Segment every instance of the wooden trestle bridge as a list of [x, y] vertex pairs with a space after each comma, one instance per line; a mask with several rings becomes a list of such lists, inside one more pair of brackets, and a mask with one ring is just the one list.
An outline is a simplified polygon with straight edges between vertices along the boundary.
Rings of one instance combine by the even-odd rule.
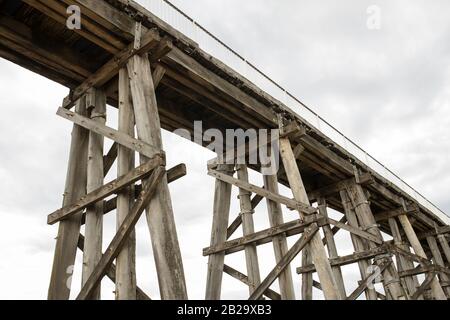
[[[279, 129], [280, 170], [276, 174], [263, 176], [264, 186], [255, 186], [248, 182], [248, 170], [261, 171], [261, 164], [208, 163], [208, 174], [215, 179], [212, 236], [210, 246], [202, 252], [209, 257], [205, 299], [220, 299], [223, 273], [231, 275], [248, 287], [250, 299], [311, 299], [313, 287], [319, 288], [327, 299], [355, 299], [363, 295], [368, 299], [447, 299], [450, 295], [450, 269], [449, 224], [397, 186], [374, 171], [283, 104], [206, 52], [195, 42], [132, 0], [0, 0], [0, 56], [69, 88], [70, 92], [57, 111], [58, 115], [73, 123], [73, 128], [63, 207], [48, 216], [48, 224], [59, 224], [48, 299], [69, 299], [68, 270], [75, 262], [77, 250], [83, 250], [82, 288], [77, 299], [96, 299], [100, 297], [99, 283], [106, 276], [116, 283], [116, 299], [150, 299], [136, 284], [134, 226], [145, 210], [153, 248], [161, 299], [187, 299], [187, 291], [168, 184], [186, 174], [184, 164], [166, 169], [160, 130], [186, 129], [193, 134], [194, 121], [202, 120], [204, 129]], [[276, 263], [269, 275], [260, 274], [257, 250], [259, 245], [272, 242]], [[117, 231], [106, 252], [102, 253], [102, 218], [114, 211], [117, 215]], [[361, 280], [356, 290], [349, 292], [340, 267], [349, 264], [358, 264]], [[254, 230], [253, 209], [263, 200], [267, 201], [269, 230]], [[355, 253], [338, 257], [334, 235], [339, 231], [350, 233]], [[245, 250], [247, 270], [238, 271], [224, 263], [225, 255]], [[71, 30], [66, 27], [68, 5], [81, 7], [82, 28]], [[231, 190], [238, 187], [241, 213], [236, 217], [230, 215]], [[115, 129], [104, 125], [109, 107], [119, 109], [119, 122]], [[107, 184], [103, 179], [117, 159], [117, 179]], [[384, 293], [371, 286], [371, 279], [380, 272]], [[293, 277], [302, 278], [301, 298], [294, 295]], [[282, 207], [287, 207], [297, 217], [288, 222], [283, 221]], [[279, 184], [290, 187], [292, 198], [279, 195]], [[330, 208], [343, 214], [339, 221], [330, 218], [327, 212]], [[104, 150], [104, 138], [115, 142], [110, 150]], [[234, 232], [241, 227], [244, 237], [233, 238]], [[293, 247], [288, 246], [287, 237], [298, 238]], [[138, 154], [142, 166], [135, 167], [134, 160]], [[393, 240], [384, 239], [382, 233], [391, 235]], [[289, 264], [298, 267], [293, 275]], [[280, 290], [270, 289], [276, 281]], [[320, 281], [312, 280], [316, 271]], [[79, 234], [84, 223], [85, 235]]]

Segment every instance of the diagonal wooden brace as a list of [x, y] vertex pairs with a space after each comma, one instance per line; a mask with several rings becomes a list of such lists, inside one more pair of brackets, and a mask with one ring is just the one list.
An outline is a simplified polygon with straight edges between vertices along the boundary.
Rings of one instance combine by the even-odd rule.
[[160, 154], [155, 156], [143, 165], [131, 171], [127, 174], [111, 182], [83, 197], [76, 203], [62, 208], [54, 212], [48, 216], [48, 224], [52, 225], [59, 221], [63, 220], [93, 204], [117, 192], [131, 184], [148, 176], [149, 176], [153, 169], [159, 166], [165, 165], [165, 158]]
[[134, 228], [140, 217], [153, 196], [161, 179], [165, 172], [164, 167], [158, 166], [152, 173], [149, 179], [129, 214], [125, 219], [105, 252], [78, 295], [76, 300], [85, 300], [89, 298], [92, 293], [99, 284], [102, 278], [117, 256], [120, 252], [127, 239], [127, 238]]

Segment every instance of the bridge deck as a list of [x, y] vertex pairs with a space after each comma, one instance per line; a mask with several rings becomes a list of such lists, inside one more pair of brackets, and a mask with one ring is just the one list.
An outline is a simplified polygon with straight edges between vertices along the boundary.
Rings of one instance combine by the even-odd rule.
[[[383, 231], [390, 234], [387, 213], [402, 206], [404, 198], [407, 205], [418, 204], [419, 212], [412, 212], [415, 230], [419, 233], [433, 232], [435, 225], [445, 226], [448, 224], [399, 188], [372, 170], [343, 148], [318, 131], [293, 111], [205, 52], [193, 41], [174, 29], [131, 0], [116, 0], [95, 1], [89, 0], [40, 1], [28, 0], [0, 0], [0, 56], [32, 71], [72, 89], [76, 87], [133, 40], [136, 16], [148, 28], [156, 27], [162, 36], [170, 37], [175, 45], [173, 50], [159, 62], [167, 71], [157, 90], [157, 96], [162, 128], [169, 130], [184, 128], [193, 131], [193, 121], [203, 120], [203, 129], [217, 128], [223, 131], [228, 128], [278, 128], [277, 113], [282, 112], [309, 128], [307, 137], [302, 140], [305, 150], [300, 158], [302, 175], [308, 192], [313, 196], [313, 191], [337, 182], [354, 177], [354, 163], [364, 172], [370, 172], [376, 181], [369, 185], [373, 213], [378, 217]], [[65, 26], [66, 6], [75, 3], [82, 7], [83, 29], [76, 32], [68, 30]], [[107, 83], [108, 101], [114, 107], [117, 100], [117, 78]], [[331, 207], [342, 212], [342, 205], [338, 193], [327, 198]], [[280, 176], [281, 183], [287, 184], [286, 176]]]

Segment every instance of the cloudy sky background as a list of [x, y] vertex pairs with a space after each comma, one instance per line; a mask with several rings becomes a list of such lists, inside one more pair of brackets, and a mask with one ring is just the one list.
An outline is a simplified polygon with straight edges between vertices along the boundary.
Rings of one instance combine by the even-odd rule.
[[[449, 186], [450, 182], [450, 60], [450, 3], [445, 0], [372, 1], [358, 0], [335, 1], [259, 0], [199, 0], [195, 1], [173, 0], [176, 5], [273, 78], [425, 195], [445, 212], [450, 212]], [[67, 92], [66, 88], [0, 59], [0, 100], [4, 111], [0, 119], [0, 216], [2, 220], [0, 229], [0, 299], [46, 299], [56, 229], [46, 225], [46, 215], [61, 206], [71, 128], [70, 123], [54, 114]], [[201, 256], [202, 248], [209, 244], [214, 180], [206, 175], [206, 163], [213, 155], [197, 146], [165, 132], [164, 138], [169, 164], [187, 163], [188, 176], [170, 185], [190, 298], [203, 298], [205, 285], [207, 259]], [[158, 298], [158, 289], [146, 222], [143, 218], [138, 225], [138, 283], [151, 297]], [[246, 287], [224, 275], [224, 298], [246, 298]], [[366, 10], [371, 4], [381, 8], [381, 30], [369, 30], [366, 25], [368, 16]], [[259, 251], [262, 275], [267, 274], [275, 264], [271, 246], [264, 246]], [[255, 215], [257, 230], [268, 226], [265, 204], [261, 204]], [[348, 280], [348, 294], [356, 285], [359, 271], [347, 266], [343, 271]], [[112, 237], [115, 223], [113, 214], [105, 218], [105, 244]], [[339, 238], [339, 254], [351, 254], [349, 238], [343, 233]], [[229, 264], [245, 273], [244, 257], [239, 254], [227, 260]], [[112, 298], [113, 285], [106, 278], [103, 283], [104, 298]], [[79, 258], [73, 281], [74, 292], [80, 288], [80, 262]], [[238, 210], [235, 190], [231, 214], [233, 220]], [[108, 124], [114, 126], [118, 117], [112, 109]], [[300, 279], [294, 275], [298, 298]], [[285, 212], [286, 221], [295, 219], [290, 212]], [[251, 175], [252, 182], [260, 184], [259, 176]], [[300, 263], [296, 258], [294, 267]]]

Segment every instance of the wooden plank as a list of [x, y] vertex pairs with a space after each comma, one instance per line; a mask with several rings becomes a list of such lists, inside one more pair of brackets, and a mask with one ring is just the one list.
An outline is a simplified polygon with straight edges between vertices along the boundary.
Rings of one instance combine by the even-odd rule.
[[246, 235], [242, 237], [227, 241], [215, 246], [211, 246], [207, 248], [203, 249], [203, 255], [206, 256], [225, 251], [226, 255], [244, 250], [246, 245], [253, 244], [258, 246], [264, 244], [271, 242], [273, 237], [284, 234], [287, 236], [292, 236], [303, 232], [310, 224], [315, 223], [323, 224], [324, 220], [321, 216], [316, 215], [306, 217], [305, 220], [297, 220], [285, 223], [260, 231]]
[[54, 212], [48, 216], [48, 224], [52, 225], [59, 221], [64, 220], [91, 205], [117, 192], [127, 186], [150, 175], [151, 171], [158, 166], [165, 165], [164, 156], [159, 154], [150, 159], [147, 163], [131, 171], [127, 174], [95, 190], [89, 194], [81, 198], [76, 203], [64, 207]]
[[[438, 245], [435, 236], [428, 236], [427, 238], [427, 242], [432, 254], [434, 264], [444, 269], [445, 268], [445, 264]], [[450, 281], [450, 277], [445, 273], [440, 273], [440, 282], [446, 282]], [[450, 296], [450, 288], [443, 288], [444, 291], [449, 298]], [[450, 274], [450, 270], [449, 268], [449, 272]]]
[[298, 210], [308, 215], [317, 212], [317, 209], [308, 205], [302, 203], [274, 193], [246, 182], [241, 181], [237, 179], [223, 174], [214, 170], [208, 170], [208, 175], [225, 182], [246, 190], [250, 192], [258, 194], [264, 197], [273, 201], [278, 202], [285, 205], [292, 210]]
[[[68, 300], [70, 296], [70, 279], [73, 275], [67, 271], [75, 264], [78, 237], [80, 232], [81, 211], [79, 213], [64, 221], [59, 224], [54, 255], [52, 270], [48, 295], [48, 300]], [[88, 139], [89, 133], [86, 129], [74, 124], [71, 137], [71, 142], [68, 166], [63, 199], [63, 206], [68, 206], [76, 202], [78, 199], [86, 194], [87, 168]], [[85, 102], [84, 98], [77, 102], [76, 111], [81, 114], [87, 114]]]
[[[82, 281], [83, 286], [102, 256], [103, 220], [103, 201], [101, 200], [91, 205], [87, 206], [85, 217], [85, 248], [83, 254]], [[89, 194], [103, 185], [104, 181], [104, 168], [103, 159], [104, 137], [90, 130], [89, 135], [88, 160], [87, 169], [87, 193]], [[91, 89], [86, 96], [86, 107], [90, 112], [90, 120], [103, 126], [106, 122], [106, 96], [104, 91]], [[92, 300], [100, 300], [101, 294], [99, 286], [91, 296]]]
[[65, 109], [59, 108], [56, 114], [83, 127], [89, 130], [102, 135], [106, 137], [111, 139], [119, 144], [124, 146], [141, 154], [151, 157], [161, 151], [152, 145], [141, 140], [133, 138], [128, 135], [116, 130], [95, 122], [81, 115]]
[[129, 215], [127, 216], [111, 242], [97, 265], [87, 281], [82, 288], [76, 299], [79, 300], [84, 300], [89, 299], [91, 295], [99, 284], [102, 278], [119, 253], [146, 207], [151, 199], [154, 195], [158, 185], [165, 171], [163, 167], [159, 166], [152, 173], [148, 181], [134, 205]]
[[149, 30], [142, 36], [141, 45], [139, 49], [134, 49], [134, 43], [131, 44], [117, 54], [108, 62], [104, 65], [95, 73], [91, 75], [67, 97], [64, 99], [63, 108], [70, 109], [75, 101], [85, 94], [91, 87], [100, 87], [104, 85], [116, 75], [117, 75], [120, 69], [126, 65], [129, 59], [135, 55], [143, 54], [153, 49], [158, 45], [160, 38], [156, 30]]
[[268, 275], [256, 289], [250, 297], [249, 300], [259, 300], [265, 292], [276, 279], [284, 269], [288, 267], [291, 262], [306, 245], [306, 244], [310, 242], [319, 229], [318, 226], [313, 224], [305, 230], [301, 237], [292, 247], [286, 254], [277, 264]]
[[[229, 275], [245, 284], [250, 287], [252, 285], [251, 284], [247, 276], [243, 274], [235, 269], [225, 264], [224, 266], [224, 270], [223, 271]], [[265, 296], [273, 300], [281, 300], [281, 295], [274, 291], [269, 288], [264, 292]]]
[[[231, 185], [216, 178], [215, 187], [213, 211], [213, 217], [210, 246], [216, 246], [220, 245], [226, 241], [231, 197]], [[221, 291], [225, 252], [221, 252], [209, 256], [208, 261], [207, 280], [205, 298], [207, 300], [219, 300], [221, 296]], [[216, 169], [227, 175], [233, 175], [233, 165], [219, 165]]]

